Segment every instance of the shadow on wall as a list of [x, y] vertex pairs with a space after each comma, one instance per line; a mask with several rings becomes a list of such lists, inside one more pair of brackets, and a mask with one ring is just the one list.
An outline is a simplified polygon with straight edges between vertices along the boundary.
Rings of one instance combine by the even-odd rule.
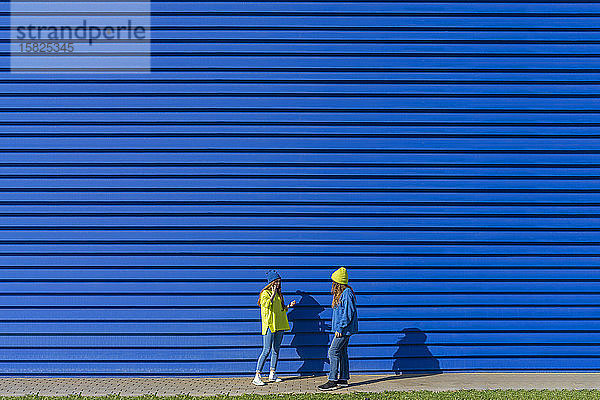
[[397, 375], [422, 376], [440, 374], [442, 373], [439, 362], [432, 354], [425, 343], [427, 337], [425, 333], [417, 328], [407, 328], [401, 331], [405, 335], [397, 342], [398, 348], [394, 355], [394, 362], [392, 368], [393, 372]]
[[[293, 336], [290, 346], [295, 349], [302, 364], [296, 372], [301, 376], [325, 375], [325, 365], [328, 361], [328, 352], [330, 337], [329, 333], [330, 329], [326, 321], [320, 318], [320, 313], [326, 310], [308, 292], [296, 291], [301, 297], [294, 309], [288, 313], [288, 319], [293, 324], [290, 332]], [[404, 336], [396, 343], [398, 347], [393, 356], [394, 360], [392, 370], [396, 375], [409, 376], [421, 376], [442, 374], [439, 362], [433, 355], [426, 344], [427, 335], [418, 328], [405, 328], [401, 332]]]
[[301, 297], [294, 309], [288, 313], [288, 319], [293, 325], [290, 333], [294, 335], [291, 342], [291, 347], [295, 348], [296, 352], [303, 363], [297, 371], [299, 375], [304, 376], [323, 375], [326, 361], [328, 363], [329, 333], [327, 333], [330, 328], [320, 317], [320, 313], [325, 310], [309, 293], [301, 291], [296, 291]]

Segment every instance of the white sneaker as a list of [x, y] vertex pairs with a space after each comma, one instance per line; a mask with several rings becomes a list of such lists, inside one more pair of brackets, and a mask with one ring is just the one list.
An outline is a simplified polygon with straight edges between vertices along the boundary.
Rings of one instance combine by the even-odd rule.
[[263, 386], [266, 384], [261, 380], [260, 376], [255, 376], [255, 377], [251, 383], [257, 386]]
[[276, 373], [272, 371], [269, 376], [269, 382], [281, 382], [282, 380], [278, 377]]

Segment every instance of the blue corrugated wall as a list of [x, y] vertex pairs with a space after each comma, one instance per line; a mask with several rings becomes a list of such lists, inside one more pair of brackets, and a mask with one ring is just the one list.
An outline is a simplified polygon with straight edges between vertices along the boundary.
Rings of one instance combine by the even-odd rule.
[[600, 115], [600, 4], [593, 2], [372, 2], [362, 1], [300, 2], [244, 2], [154, 1], [152, 74], [9, 74], [7, 53], [1, 59], [0, 83], [0, 375], [225, 375], [253, 373], [261, 342], [257, 297], [267, 268], [276, 267], [284, 277], [285, 296], [301, 303], [292, 313], [293, 329], [285, 338], [280, 373], [310, 373], [327, 369], [329, 275], [336, 266], [347, 265], [358, 296], [361, 333], [352, 339], [350, 351], [352, 373], [439, 371], [587, 371], [600, 369], [600, 214]]

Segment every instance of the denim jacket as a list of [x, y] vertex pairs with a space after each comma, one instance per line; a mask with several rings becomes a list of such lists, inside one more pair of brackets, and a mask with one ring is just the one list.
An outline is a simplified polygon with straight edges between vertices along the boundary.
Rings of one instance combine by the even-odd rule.
[[332, 330], [335, 332], [339, 332], [343, 335], [350, 335], [358, 333], [358, 319], [355, 296], [350, 288], [346, 288], [342, 294], [339, 304], [333, 309], [332, 318]]

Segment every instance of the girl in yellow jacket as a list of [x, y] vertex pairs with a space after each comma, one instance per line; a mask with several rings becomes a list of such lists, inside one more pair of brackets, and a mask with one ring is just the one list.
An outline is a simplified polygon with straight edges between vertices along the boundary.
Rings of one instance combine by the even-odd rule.
[[263, 343], [263, 348], [258, 360], [253, 384], [259, 386], [265, 385], [261, 378], [261, 372], [267, 357], [272, 350], [269, 382], [281, 382], [275, 372], [282, 340], [285, 331], [290, 329], [286, 313], [288, 309], [295, 306], [296, 301], [292, 301], [287, 307], [281, 291], [281, 278], [276, 271], [271, 270], [267, 272], [267, 286], [261, 290], [259, 297], [258, 303], [261, 307], [261, 312]]

